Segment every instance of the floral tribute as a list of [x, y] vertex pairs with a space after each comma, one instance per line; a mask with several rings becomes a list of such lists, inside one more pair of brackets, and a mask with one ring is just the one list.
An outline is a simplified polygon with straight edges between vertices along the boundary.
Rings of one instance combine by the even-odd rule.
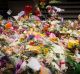
[[[62, 20], [62, 18], [58, 16], [57, 12], [56, 12], [57, 10], [53, 8], [51, 10], [51, 7], [47, 7], [49, 12], [50, 9], [50, 14], [52, 15], [45, 20], [41, 20], [38, 16], [34, 15], [29, 15], [29, 17], [23, 12], [25, 11], [20, 12], [17, 16], [12, 17], [8, 19], [7, 20], [2, 18], [2, 16], [1, 15], [0, 22], [0, 74], [59, 74], [64, 73], [71, 74], [79, 74], [80, 72], [80, 63], [79, 65], [80, 59], [80, 30], [78, 21], [66, 21]], [[30, 8], [29, 12], [31, 13], [31, 7], [28, 8]]]

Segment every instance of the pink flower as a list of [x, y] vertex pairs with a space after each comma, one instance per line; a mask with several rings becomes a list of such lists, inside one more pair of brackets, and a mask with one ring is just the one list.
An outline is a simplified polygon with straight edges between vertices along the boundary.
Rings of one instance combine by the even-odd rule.
[[55, 34], [52, 33], [48, 36], [50, 36], [50, 38], [56, 38]]
[[40, 40], [41, 38], [41, 36], [40, 35], [36, 35], [35, 38], [36, 40]]

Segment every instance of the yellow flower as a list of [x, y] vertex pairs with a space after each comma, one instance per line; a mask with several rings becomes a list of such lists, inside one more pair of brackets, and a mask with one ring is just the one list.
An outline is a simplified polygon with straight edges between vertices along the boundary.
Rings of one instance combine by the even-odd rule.
[[19, 41], [22, 42], [24, 41], [24, 38], [20, 38]]
[[43, 53], [46, 54], [50, 51], [49, 50], [48, 48], [44, 48]]
[[79, 41], [77, 40], [69, 40], [68, 44], [68, 48], [71, 48], [75, 45], [79, 45]]
[[41, 32], [34, 32], [35, 35], [40, 35], [41, 37], [45, 37], [47, 35], [43, 34], [39, 33]]
[[29, 49], [29, 51], [32, 51], [36, 53], [40, 53], [40, 47], [38, 46], [30, 46]]

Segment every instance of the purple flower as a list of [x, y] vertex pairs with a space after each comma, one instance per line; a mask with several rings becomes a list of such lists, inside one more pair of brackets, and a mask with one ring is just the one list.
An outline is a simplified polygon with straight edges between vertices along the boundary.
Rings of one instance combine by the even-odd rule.
[[34, 38], [34, 35], [29, 35], [28, 40], [30, 40]]
[[16, 70], [18, 70], [19, 69], [21, 65], [18, 63], [16, 66]]
[[9, 56], [4, 56], [0, 59], [3, 60], [4, 60], [8, 62], [10, 61], [8, 57]]
[[21, 63], [22, 65], [22, 60], [20, 61], [16, 64], [16, 70], [20, 69]]
[[0, 66], [1, 68], [5, 67], [7, 62], [10, 62], [9, 58], [7, 57], [9, 56], [3, 56], [0, 60]]
[[6, 66], [6, 61], [2, 60], [0, 60], [0, 68], [2, 68]]

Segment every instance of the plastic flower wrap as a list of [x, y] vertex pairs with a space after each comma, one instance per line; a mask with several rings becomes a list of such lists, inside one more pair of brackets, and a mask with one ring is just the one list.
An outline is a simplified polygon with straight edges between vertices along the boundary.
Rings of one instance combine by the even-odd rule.
[[34, 70], [35, 71], [39, 71], [41, 67], [41, 66], [39, 62], [36, 58], [32, 57], [29, 59], [29, 63], [26, 65], [28, 66]]

